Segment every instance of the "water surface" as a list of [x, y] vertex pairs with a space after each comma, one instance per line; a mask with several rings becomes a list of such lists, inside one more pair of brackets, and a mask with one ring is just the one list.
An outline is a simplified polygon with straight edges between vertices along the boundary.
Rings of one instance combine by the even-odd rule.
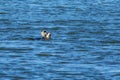
[[[54, 0], [0, 0], [0, 36], [1, 34], [0, 41], [0, 79], [3, 80], [119, 80], [120, 78], [120, 49], [120, 4], [119, 0], [61, 0], [56, 1]], [[44, 29], [52, 33], [52, 39], [47, 41], [42, 40], [38, 40], [35, 38], [40, 38], [40, 31]]]

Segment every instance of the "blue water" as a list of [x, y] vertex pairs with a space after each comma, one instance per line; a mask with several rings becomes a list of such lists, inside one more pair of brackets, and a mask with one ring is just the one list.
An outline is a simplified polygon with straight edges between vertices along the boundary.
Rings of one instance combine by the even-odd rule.
[[[120, 80], [120, 0], [0, 0], [0, 58], [0, 80]], [[52, 40], [37, 40], [37, 38], [41, 38], [40, 33], [43, 29], [51, 32], [52, 36]]]

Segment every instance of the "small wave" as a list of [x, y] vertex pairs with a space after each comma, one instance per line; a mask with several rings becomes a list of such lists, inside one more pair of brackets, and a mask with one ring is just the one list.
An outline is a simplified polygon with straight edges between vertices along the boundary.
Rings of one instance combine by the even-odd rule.
[[6, 12], [0, 12], [0, 14], [9, 14]]

